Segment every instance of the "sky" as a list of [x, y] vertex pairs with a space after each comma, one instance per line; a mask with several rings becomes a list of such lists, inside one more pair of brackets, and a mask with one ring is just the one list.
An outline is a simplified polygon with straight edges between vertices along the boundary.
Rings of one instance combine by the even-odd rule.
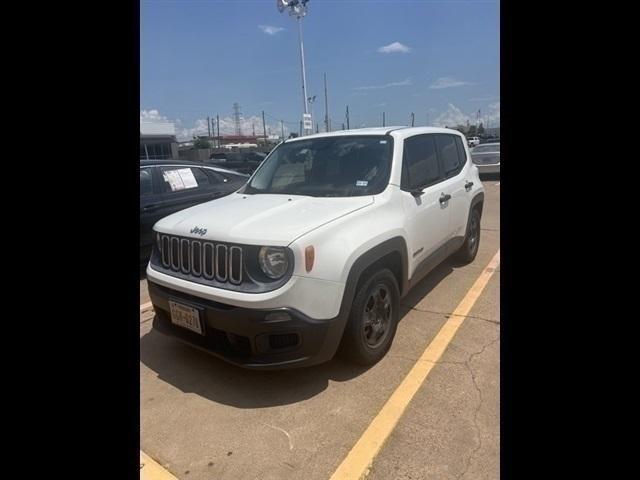
[[[452, 126], [476, 122], [478, 111], [486, 128], [500, 125], [499, 1], [469, 0], [309, 0], [307, 16], [303, 20], [303, 30], [308, 96], [316, 95], [313, 111], [314, 121], [323, 132], [325, 116], [323, 74], [327, 75], [329, 112], [332, 130], [340, 129], [345, 121], [345, 108], [349, 106], [351, 128], [381, 126], [384, 111], [387, 125], [408, 125], [413, 111], [416, 125]], [[233, 104], [238, 102], [242, 115], [243, 134], [262, 133], [262, 110], [270, 133], [280, 135], [283, 120], [286, 134], [298, 131], [303, 109], [297, 20], [286, 13], [278, 13], [275, 0], [141, 0], [140, 24], [140, 122], [174, 122], [179, 140], [191, 139], [194, 135], [207, 133], [207, 117], [220, 116], [220, 133], [234, 133]]]

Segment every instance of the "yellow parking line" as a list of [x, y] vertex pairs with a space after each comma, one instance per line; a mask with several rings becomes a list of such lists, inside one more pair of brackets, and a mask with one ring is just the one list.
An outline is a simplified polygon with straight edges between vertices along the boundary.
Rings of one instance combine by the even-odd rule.
[[500, 251], [499, 249], [450, 317], [445, 323], [399, 386], [394, 392], [331, 477], [331, 480], [349, 480], [360, 479], [367, 474], [372, 462], [395, 427], [411, 400], [449, 344], [500, 263]]
[[178, 479], [154, 460], [142, 451], [140, 451], [140, 480], [178, 480]]

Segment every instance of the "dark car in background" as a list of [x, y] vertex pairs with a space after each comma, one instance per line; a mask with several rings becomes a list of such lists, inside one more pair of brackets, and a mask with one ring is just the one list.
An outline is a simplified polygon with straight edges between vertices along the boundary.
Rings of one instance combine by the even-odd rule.
[[251, 175], [258, 167], [266, 157], [267, 153], [257, 152], [218, 152], [211, 154], [210, 159], [205, 162], [209, 165], [216, 166], [241, 173]]
[[195, 205], [222, 197], [234, 192], [244, 185], [248, 179], [248, 175], [195, 162], [165, 160], [165, 161], [145, 161], [140, 161], [140, 262], [141, 266], [148, 262], [154, 240], [152, 227], [160, 219], [173, 213]]

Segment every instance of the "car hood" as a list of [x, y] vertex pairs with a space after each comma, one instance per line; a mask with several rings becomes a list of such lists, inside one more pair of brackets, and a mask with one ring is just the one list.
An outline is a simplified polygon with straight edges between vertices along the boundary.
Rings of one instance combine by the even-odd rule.
[[[233, 243], [260, 245], [286, 246], [300, 236], [320, 226], [372, 204], [373, 196], [326, 198], [289, 195], [267, 194], [248, 195], [237, 193], [180, 211], [162, 219], [155, 224], [154, 229], [158, 231], [183, 236]], [[207, 232], [202, 235], [190, 232], [196, 227]]]

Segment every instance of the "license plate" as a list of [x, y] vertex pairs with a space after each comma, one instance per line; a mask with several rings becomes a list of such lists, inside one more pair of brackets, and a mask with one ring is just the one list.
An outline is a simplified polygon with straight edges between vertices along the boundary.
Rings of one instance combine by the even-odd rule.
[[171, 301], [169, 301], [171, 317], [171, 323], [190, 330], [199, 334], [204, 335], [198, 309]]

